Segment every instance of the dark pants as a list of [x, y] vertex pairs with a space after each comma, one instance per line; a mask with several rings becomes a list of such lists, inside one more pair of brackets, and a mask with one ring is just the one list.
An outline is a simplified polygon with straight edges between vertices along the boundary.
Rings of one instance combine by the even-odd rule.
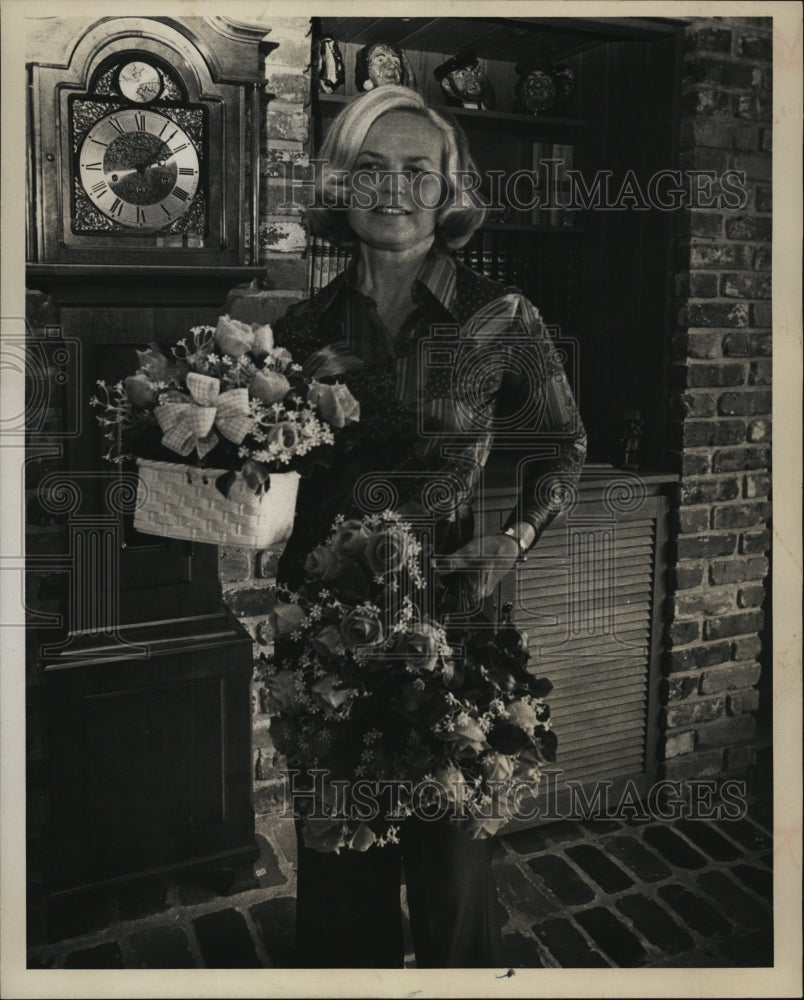
[[401, 968], [404, 963], [404, 945], [400, 904], [401, 868], [404, 864], [412, 936], [418, 968], [498, 967], [502, 964], [500, 930], [491, 862], [492, 840], [475, 840], [448, 822], [429, 823], [413, 818], [402, 823], [399, 846], [373, 847], [364, 853], [342, 850], [339, 854], [318, 852], [304, 847], [298, 825], [297, 965], [310, 968]]

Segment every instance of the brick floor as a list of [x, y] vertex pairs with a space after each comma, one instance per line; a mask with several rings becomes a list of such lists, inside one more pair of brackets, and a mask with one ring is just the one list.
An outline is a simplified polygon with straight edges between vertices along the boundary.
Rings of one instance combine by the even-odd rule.
[[[510, 968], [731, 967], [772, 965], [772, 842], [769, 804], [752, 800], [748, 816], [739, 820], [562, 821], [498, 837], [493, 852], [506, 963]], [[41, 893], [30, 893], [28, 967], [33, 968], [281, 968], [293, 965], [295, 835], [290, 821], [262, 816], [256, 821], [260, 856], [254, 866], [254, 883], [229, 895], [225, 884], [209, 875], [186, 873], [169, 880], [144, 882], [48, 907]], [[770, 780], [756, 782], [753, 787], [770, 788]]]

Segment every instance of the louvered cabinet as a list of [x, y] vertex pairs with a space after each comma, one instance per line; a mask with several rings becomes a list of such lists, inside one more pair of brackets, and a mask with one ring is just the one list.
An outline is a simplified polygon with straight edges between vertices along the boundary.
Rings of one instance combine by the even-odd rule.
[[[584, 471], [574, 504], [558, 516], [526, 558], [506, 580], [492, 599], [498, 614], [510, 601], [513, 620], [527, 637], [532, 669], [555, 685], [548, 699], [559, 748], [553, 774], [546, 776], [538, 801], [525, 804], [524, 812], [534, 814], [517, 822], [519, 826], [577, 812], [577, 802], [589, 801], [597, 812], [613, 809], [623, 794], [644, 796], [656, 776], [660, 670], [666, 567], [668, 492], [672, 477], [594, 466]], [[486, 471], [480, 518], [484, 531], [498, 531], [517, 500], [516, 464], [497, 457]]]

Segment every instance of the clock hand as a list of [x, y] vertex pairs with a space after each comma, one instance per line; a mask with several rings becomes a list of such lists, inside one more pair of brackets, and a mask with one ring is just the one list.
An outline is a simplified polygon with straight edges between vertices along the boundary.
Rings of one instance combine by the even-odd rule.
[[[136, 168], [140, 174], [144, 174], [145, 169], [151, 166], [162, 157], [163, 147], [160, 147], [157, 151], [149, 156], [143, 163], [139, 164]], [[166, 162], [171, 157], [169, 156], [164, 158]]]

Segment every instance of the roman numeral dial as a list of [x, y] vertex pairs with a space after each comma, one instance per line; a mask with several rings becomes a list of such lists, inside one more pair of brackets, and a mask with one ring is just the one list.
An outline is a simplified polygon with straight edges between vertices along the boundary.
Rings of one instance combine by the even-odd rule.
[[133, 230], [163, 230], [189, 210], [196, 195], [200, 178], [198, 153], [191, 139], [179, 125], [161, 113], [148, 109], [118, 110], [97, 121], [87, 133], [79, 151], [79, 178], [84, 191], [93, 204], [108, 218]]

